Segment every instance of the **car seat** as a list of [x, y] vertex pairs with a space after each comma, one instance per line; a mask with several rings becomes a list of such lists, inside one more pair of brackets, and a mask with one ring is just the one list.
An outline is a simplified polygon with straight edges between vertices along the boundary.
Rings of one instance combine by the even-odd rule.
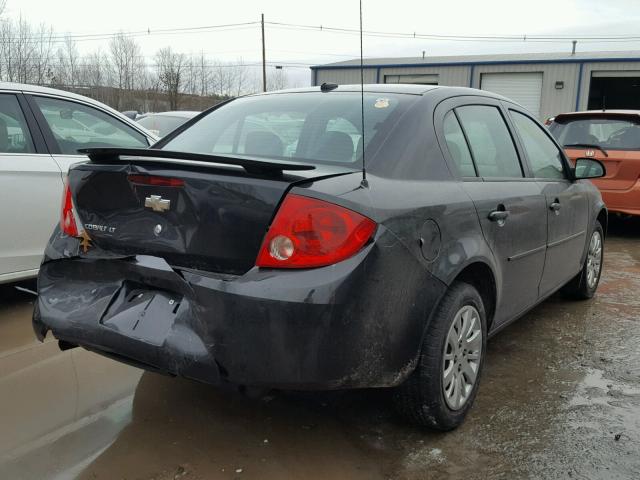
[[350, 162], [353, 160], [354, 150], [353, 140], [349, 135], [343, 132], [333, 131], [327, 131], [322, 134], [319, 143], [319, 145], [314, 154], [313, 158], [330, 161], [341, 162]]
[[274, 133], [266, 131], [252, 131], [246, 135], [244, 153], [253, 155], [283, 157], [284, 146], [282, 140]]

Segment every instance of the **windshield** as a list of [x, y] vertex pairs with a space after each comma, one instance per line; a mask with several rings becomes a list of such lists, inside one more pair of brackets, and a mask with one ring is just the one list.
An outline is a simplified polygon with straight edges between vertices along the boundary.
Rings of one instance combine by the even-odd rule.
[[160, 137], [163, 137], [180, 126], [181, 125], [189, 120], [189, 118], [176, 116], [156, 115], [149, 115], [137, 121], [139, 124], [148, 130]]
[[297, 93], [264, 95], [239, 98], [214, 110], [189, 128], [169, 141], [163, 149], [212, 154], [226, 154], [311, 163], [344, 164], [357, 168], [361, 167], [363, 150], [368, 151], [376, 140], [386, 136], [407, 104], [417, 97], [409, 95], [381, 93], [364, 93], [365, 129], [364, 142], [362, 138], [361, 117], [361, 97], [359, 92], [303, 92]]
[[591, 145], [606, 149], [621, 150], [635, 150], [640, 149], [640, 125], [629, 120], [618, 118], [587, 118], [581, 117], [577, 119], [562, 119], [553, 123], [550, 127], [550, 131], [562, 146], [579, 145]]

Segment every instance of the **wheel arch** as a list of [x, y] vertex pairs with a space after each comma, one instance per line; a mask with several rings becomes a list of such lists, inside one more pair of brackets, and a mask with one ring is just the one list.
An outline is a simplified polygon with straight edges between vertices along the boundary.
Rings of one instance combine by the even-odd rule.
[[606, 238], [607, 234], [608, 224], [608, 212], [606, 208], [605, 207], [601, 207], [596, 219], [599, 221], [602, 227], [605, 238]]
[[473, 286], [479, 293], [484, 303], [487, 322], [487, 330], [489, 330], [493, 322], [495, 315], [498, 297], [498, 290], [496, 282], [496, 277], [491, 267], [484, 261], [477, 260], [471, 262], [461, 269], [453, 279], [450, 285], [457, 281], [465, 282]]

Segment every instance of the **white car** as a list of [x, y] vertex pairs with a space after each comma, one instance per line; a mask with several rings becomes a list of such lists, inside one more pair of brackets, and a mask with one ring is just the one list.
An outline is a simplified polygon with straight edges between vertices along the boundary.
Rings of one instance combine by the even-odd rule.
[[78, 149], [94, 147], [147, 147], [158, 141], [156, 137], [138, 124], [110, 107], [89, 98], [54, 89], [28, 85], [0, 82], [0, 226], [0, 284], [31, 278], [37, 275], [44, 249], [55, 225], [59, 220], [59, 211], [65, 175], [70, 165], [86, 160], [86, 156], [78, 153]]
[[146, 129], [159, 137], [163, 137], [188, 121], [200, 113], [199, 111], [169, 111], [165, 112], [149, 113], [136, 117], [136, 121]]

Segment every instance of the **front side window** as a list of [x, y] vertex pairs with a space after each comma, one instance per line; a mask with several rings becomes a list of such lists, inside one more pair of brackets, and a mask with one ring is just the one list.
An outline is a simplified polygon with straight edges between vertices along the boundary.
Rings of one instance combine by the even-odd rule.
[[493, 106], [479, 105], [469, 105], [455, 109], [468, 140], [479, 175], [486, 178], [522, 178], [523, 174], [516, 148], [503, 118], [498, 108]]
[[35, 149], [25, 118], [17, 99], [14, 95], [8, 94], [0, 94], [0, 153], [34, 153]]
[[237, 99], [212, 111], [190, 127], [169, 140], [163, 148], [171, 150], [210, 154], [227, 154], [237, 156], [248, 156], [255, 159], [274, 159], [316, 164], [341, 164], [349, 167], [360, 168], [363, 151], [368, 152], [368, 147], [387, 137], [403, 111], [419, 97], [411, 95], [364, 92], [365, 131], [363, 139], [361, 118], [362, 112], [360, 92], [302, 92], [300, 93], [250, 96]]
[[445, 115], [443, 123], [446, 144], [452, 158], [461, 176], [466, 177], [475, 177], [476, 174], [471, 155], [461, 127], [453, 111], [450, 111]]
[[144, 148], [148, 147], [146, 137], [121, 121], [97, 109], [75, 102], [45, 97], [35, 96], [35, 102], [50, 128], [62, 154], [77, 154], [79, 149], [99, 147], [113, 147]]
[[511, 111], [511, 116], [516, 130], [521, 140], [535, 178], [557, 179], [561, 179], [565, 178], [561, 152], [537, 123], [528, 117], [516, 111]]

